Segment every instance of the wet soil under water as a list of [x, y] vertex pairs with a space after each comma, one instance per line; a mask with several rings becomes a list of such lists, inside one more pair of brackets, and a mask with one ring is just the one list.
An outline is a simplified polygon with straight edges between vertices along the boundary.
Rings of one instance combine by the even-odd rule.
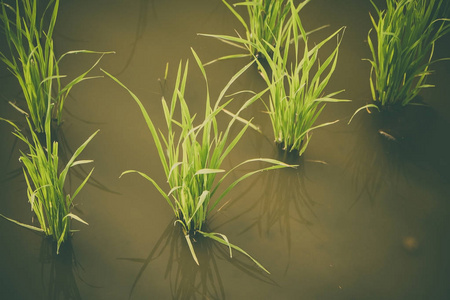
[[[200, 266], [195, 265], [168, 205], [151, 184], [136, 175], [119, 176], [124, 170], [137, 169], [147, 173], [164, 187], [165, 179], [151, 137], [136, 104], [120, 87], [107, 78], [87, 81], [74, 88], [66, 107], [60, 139], [64, 142], [67, 156], [97, 129], [101, 130], [84, 151], [82, 158], [95, 160], [94, 180], [77, 197], [75, 210], [90, 226], [74, 224], [80, 230], [57, 257], [53, 245], [41, 236], [0, 219], [0, 299], [356, 299], [448, 299], [450, 267], [449, 142], [450, 105], [448, 101], [450, 66], [446, 61], [435, 65], [436, 72], [429, 79], [437, 87], [424, 91], [420, 96], [430, 107], [408, 107], [397, 115], [388, 117], [362, 111], [349, 126], [348, 121], [355, 110], [370, 101], [369, 64], [360, 59], [370, 57], [366, 39], [370, 28], [369, 11], [374, 12], [368, 0], [314, 0], [302, 12], [304, 26], [310, 29], [329, 24], [328, 28], [310, 37], [316, 42], [345, 24], [347, 28], [341, 47], [338, 67], [326, 91], [346, 90], [341, 96], [354, 102], [328, 105], [318, 121], [325, 122], [341, 119], [339, 123], [316, 131], [303, 159], [284, 157], [277, 152], [268, 118], [261, 103], [257, 103], [246, 112], [245, 117], [254, 116], [254, 122], [262, 127], [263, 135], [251, 130], [224, 163], [226, 169], [250, 157], [274, 157], [301, 164], [298, 169], [262, 173], [240, 184], [223, 202], [224, 206], [208, 219], [209, 230], [226, 234], [231, 241], [246, 250], [270, 270], [271, 275], [265, 275], [243, 256], [237, 253], [229, 260], [227, 248], [212, 242], [199, 239], [196, 244]], [[205, 85], [189, 51], [192, 46], [204, 62], [239, 50], [196, 33], [230, 34], [242, 28], [221, 1], [82, 0], [62, 2], [55, 34], [55, 46], [58, 53], [79, 49], [117, 52], [102, 59], [101, 67], [115, 75], [141, 98], [158, 127], [164, 128], [161, 95], [170, 96], [178, 63], [187, 59], [191, 61], [187, 95], [191, 111], [203, 112]], [[26, 196], [26, 187], [18, 160], [21, 143], [16, 143], [6, 123], [0, 124], [1, 152], [0, 213], [29, 224], [33, 219]], [[1, 66], [1, 116], [16, 120], [23, 119], [6, 101], [13, 100], [24, 104], [16, 81]], [[216, 63], [206, 68], [212, 93], [215, 97], [230, 77], [248, 61], [244, 59]], [[63, 73], [73, 76], [87, 69], [98, 57], [81, 54], [68, 58], [61, 67]], [[233, 85], [233, 91], [248, 89], [259, 91], [264, 85], [256, 70], [252, 68]], [[448, 55], [449, 37], [437, 44], [435, 58]], [[169, 76], [165, 87], [157, 79], [163, 78], [167, 61], [169, 65]], [[237, 108], [246, 97], [237, 97], [229, 109]], [[78, 186], [80, 178], [73, 174], [69, 188]], [[221, 116], [221, 123], [230, 119]]]

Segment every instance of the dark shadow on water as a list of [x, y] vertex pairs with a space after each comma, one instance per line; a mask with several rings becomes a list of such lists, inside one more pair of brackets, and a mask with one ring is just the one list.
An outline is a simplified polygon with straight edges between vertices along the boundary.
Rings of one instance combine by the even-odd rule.
[[[226, 203], [226, 210], [236, 205], [247, 199], [249, 195], [259, 195], [250, 197], [256, 199], [252, 205], [246, 209], [240, 209], [240, 213], [217, 226], [219, 228], [238, 219], [250, 213], [255, 216], [248, 226], [241, 230], [240, 235], [256, 228], [260, 236], [268, 236], [274, 232], [279, 232], [285, 239], [287, 251], [287, 260], [285, 270], [287, 274], [290, 264], [293, 233], [298, 232], [297, 226], [303, 227], [313, 235], [315, 235], [312, 229], [315, 221], [319, 220], [314, 211], [314, 206], [318, 205], [308, 191], [308, 182], [307, 171], [308, 165], [317, 164], [326, 166], [326, 162], [312, 161], [299, 157], [297, 153], [283, 151], [274, 145], [274, 157], [279, 160], [292, 165], [298, 165], [298, 168], [288, 168], [264, 172], [256, 176], [251, 182], [248, 186], [258, 188], [250, 188], [240, 193], [239, 197], [234, 199]], [[225, 207], [225, 205], [218, 209], [220, 210]]]
[[130, 53], [126, 61], [124, 66], [116, 73], [113, 75], [116, 76], [121, 75], [129, 66], [135, 55], [136, 50], [140, 40], [141, 40], [144, 35], [147, 26], [149, 5], [151, 1], [151, 6], [154, 18], [156, 21], [157, 17], [154, 0], [139, 0], [139, 9], [138, 14], [136, 31], [133, 42], [131, 44], [131, 48]]
[[79, 291], [78, 285], [78, 281], [81, 281], [90, 286], [96, 287], [85, 282], [81, 276], [83, 269], [80, 263], [78, 262], [70, 239], [61, 245], [59, 254], [56, 254], [56, 246], [54, 241], [50, 238], [43, 238], [40, 250], [39, 260], [41, 264], [41, 276], [42, 286], [44, 291], [45, 299], [53, 300], [68, 299], [78, 300], [82, 298]]
[[165, 253], [169, 253], [169, 258], [165, 272], [164, 278], [169, 280], [172, 299], [226, 299], [225, 289], [224, 284], [221, 278], [218, 262], [225, 260], [240, 271], [255, 279], [269, 284], [276, 285], [266, 274], [248, 259], [236, 251], [233, 251], [233, 258], [230, 258], [229, 249], [226, 247], [210, 239], [202, 237], [197, 235], [194, 243], [194, 248], [200, 264], [198, 266], [193, 259], [179, 226], [174, 225], [172, 220], [168, 225], [146, 258], [117, 258], [120, 260], [142, 264], [142, 265], [130, 290], [129, 299], [132, 299], [133, 295], [144, 272], [151, 272], [151, 262], [159, 258]]
[[415, 173], [410, 168], [418, 168], [422, 170], [429, 169], [430, 144], [432, 143], [432, 135], [429, 134], [436, 125], [436, 113], [431, 107], [410, 105], [398, 110], [389, 110], [378, 112], [372, 109], [368, 115], [361, 116], [350, 125], [356, 128], [355, 142], [346, 164], [345, 171], [352, 174], [352, 181], [358, 194], [350, 208], [354, 206], [362, 197], [368, 197], [369, 201], [374, 204], [383, 186], [395, 186], [402, 179], [409, 180], [408, 176]]
[[[97, 125], [103, 124], [101, 125], [108, 123], [106, 122], [101, 122], [89, 120], [83, 118], [73, 113], [65, 106], [63, 108], [64, 114], [66, 114], [79, 121], [86, 124], [99, 124]], [[68, 97], [69, 99], [70, 97], [71, 101], [77, 102], [77, 98], [75, 97], [71, 94], [69, 94]]]

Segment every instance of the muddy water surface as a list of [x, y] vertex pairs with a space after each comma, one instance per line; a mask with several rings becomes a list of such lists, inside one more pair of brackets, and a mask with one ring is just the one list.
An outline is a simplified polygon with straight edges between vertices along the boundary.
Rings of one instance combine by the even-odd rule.
[[[78, 195], [75, 210], [90, 226], [74, 224], [80, 230], [57, 257], [51, 243], [34, 233], [0, 219], [0, 299], [449, 299], [450, 243], [449, 138], [450, 107], [448, 102], [450, 65], [443, 61], [429, 80], [438, 87], [422, 92], [422, 99], [430, 107], [408, 107], [400, 115], [387, 117], [361, 112], [349, 126], [348, 120], [356, 109], [370, 101], [369, 64], [360, 59], [370, 56], [366, 41], [370, 25], [368, 11], [374, 12], [368, 0], [313, 0], [302, 12], [303, 24], [310, 29], [329, 23], [329, 27], [311, 37], [311, 41], [318, 41], [342, 26], [347, 26], [339, 55], [338, 67], [327, 91], [346, 90], [341, 96], [354, 102], [328, 105], [318, 121], [325, 122], [341, 119], [340, 123], [316, 131], [303, 159], [282, 156], [274, 146], [270, 123], [261, 103], [257, 103], [244, 114], [261, 127], [263, 134], [249, 130], [224, 165], [226, 170], [249, 157], [274, 157], [301, 165], [298, 169], [262, 173], [238, 185], [208, 221], [209, 230], [226, 234], [231, 241], [246, 250], [270, 270], [271, 275], [264, 274], [245, 257], [235, 252], [231, 260], [226, 248], [207, 240], [198, 240], [196, 244], [200, 266], [194, 263], [168, 205], [150, 183], [137, 176], [118, 177], [124, 170], [137, 169], [145, 172], [166, 188], [162, 169], [150, 135], [136, 104], [121, 88], [106, 78], [87, 81], [76, 87], [67, 103], [60, 138], [64, 142], [67, 156], [97, 129], [101, 130], [84, 151], [82, 158], [95, 160], [94, 180]], [[104, 57], [100, 66], [116, 76], [141, 98], [157, 126], [164, 128], [160, 96], [170, 96], [178, 63], [187, 59], [191, 60], [187, 96], [191, 111], [204, 111], [205, 86], [192, 57], [190, 47], [194, 48], [204, 62], [239, 50], [196, 33], [233, 34], [234, 29], [243, 29], [221, 1], [211, 0], [132, 0], [62, 1], [55, 36], [55, 46], [58, 53], [79, 49], [117, 52]], [[18, 159], [21, 144], [15, 141], [7, 124], [1, 124], [0, 213], [27, 223], [33, 222]], [[23, 118], [8, 105], [9, 100], [23, 101], [18, 87], [3, 65], [0, 69], [1, 116], [16, 120]], [[248, 62], [244, 59], [217, 63], [206, 68], [212, 93], [215, 97], [232, 75]], [[67, 59], [61, 67], [64, 74], [77, 75], [98, 59], [93, 55], [76, 55]], [[250, 68], [233, 86], [232, 91], [247, 89], [259, 91], [264, 85], [255, 68]], [[449, 37], [437, 44], [436, 57], [448, 55]], [[74, 172], [68, 190], [77, 186], [81, 181]], [[236, 97], [231, 108], [237, 108], [246, 97]], [[169, 63], [169, 76], [165, 85], [163, 80], [166, 64]]]

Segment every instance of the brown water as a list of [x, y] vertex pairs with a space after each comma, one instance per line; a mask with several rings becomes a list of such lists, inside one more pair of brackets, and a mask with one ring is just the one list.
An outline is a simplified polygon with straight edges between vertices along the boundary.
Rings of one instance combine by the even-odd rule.
[[[399, 116], [384, 119], [376, 114], [360, 113], [350, 125], [346, 124], [355, 110], [370, 100], [368, 80], [369, 64], [360, 60], [370, 55], [365, 41], [371, 25], [367, 13], [373, 10], [367, 0], [313, 0], [302, 12], [303, 23], [308, 29], [330, 24], [328, 28], [310, 38], [317, 41], [343, 25], [347, 26], [340, 52], [338, 67], [327, 91], [347, 89], [341, 96], [354, 102], [328, 105], [318, 121], [325, 122], [340, 119], [338, 124], [317, 130], [303, 158], [293, 162], [301, 164], [298, 169], [263, 173], [240, 184], [224, 201], [225, 206], [208, 220], [209, 230], [226, 234], [231, 241], [246, 250], [270, 270], [271, 275], [265, 275], [243, 256], [237, 253], [230, 260], [226, 248], [209, 241], [199, 240], [196, 246], [201, 266], [195, 265], [167, 204], [149, 182], [132, 175], [117, 178], [124, 170], [137, 169], [146, 172], [162, 185], [166, 182], [150, 135], [135, 103], [122, 89], [107, 78], [85, 82], [76, 87], [66, 105], [65, 120], [61, 130], [68, 154], [97, 129], [101, 130], [81, 156], [95, 161], [94, 180], [78, 195], [76, 211], [90, 226], [74, 225], [80, 230], [58, 257], [53, 253], [54, 246], [40, 236], [0, 219], [0, 299], [448, 299], [450, 295], [450, 241], [449, 140], [450, 106], [448, 102], [450, 63], [443, 62], [435, 66], [436, 72], [429, 80], [438, 86], [420, 94], [430, 107], [409, 107]], [[75, 48], [117, 52], [102, 59], [101, 67], [115, 75], [142, 99], [155, 122], [163, 129], [161, 94], [170, 95], [177, 66], [180, 60], [191, 59], [187, 98], [192, 111], [203, 111], [205, 87], [189, 49], [193, 47], [204, 62], [238, 50], [196, 33], [232, 34], [234, 28], [242, 29], [233, 16], [219, 0], [138, 0], [82, 0], [62, 2], [54, 40], [58, 54]], [[0, 213], [27, 223], [32, 219], [18, 157], [21, 145], [14, 140], [7, 125], [0, 123], [1, 139]], [[246, 112], [263, 129], [263, 135], [250, 130], [223, 166], [228, 169], [247, 157], [279, 157], [272, 141], [271, 126], [261, 104], [256, 104]], [[17, 120], [22, 119], [6, 102], [12, 99], [22, 102], [19, 88], [2, 65], [0, 69], [1, 116]], [[216, 96], [229, 78], [248, 61], [231, 60], [206, 67], [212, 93]], [[74, 75], [83, 71], [96, 60], [95, 56], [76, 55], [67, 59], [62, 67], [64, 73]], [[233, 90], [247, 89], [260, 90], [264, 84], [255, 69], [251, 69], [235, 83]], [[436, 58], [448, 55], [449, 37], [437, 44]], [[167, 61], [170, 67], [167, 87], [162, 90], [158, 79], [163, 77]], [[76, 187], [80, 179], [72, 175], [71, 186]], [[236, 98], [234, 108], [245, 99]], [[389, 140], [384, 133], [394, 136], [396, 141]]]

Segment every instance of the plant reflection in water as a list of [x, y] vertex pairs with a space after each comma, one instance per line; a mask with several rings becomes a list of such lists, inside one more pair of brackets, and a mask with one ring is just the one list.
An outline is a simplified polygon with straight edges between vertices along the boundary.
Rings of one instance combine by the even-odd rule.
[[84, 281], [81, 275], [83, 268], [77, 260], [72, 244], [72, 240], [69, 240], [63, 244], [60, 248], [59, 254], [56, 253], [56, 248], [53, 241], [48, 238], [43, 238], [42, 241], [40, 251], [39, 260], [41, 264], [41, 274], [42, 286], [44, 291], [43, 295], [47, 295], [45, 299], [51, 300], [64, 299], [70, 299], [77, 300], [82, 299], [77, 282], [81, 281], [90, 286], [96, 288], [96, 287]]
[[166, 228], [146, 258], [117, 258], [120, 260], [138, 263], [142, 265], [130, 290], [129, 299], [132, 299], [134, 293], [145, 272], [150, 272], [149, 267], [151, 262], [162, 257], [164, 253], [169, 253], [169, 257], [165, 273], [164, 278], [169, 280], [170, 290], [171, 288], [172, 299], [226, 299], [225, 288], [220, 275], [220, 261], [227, 261], [226, 265], [230, 264], [249, 276], [260, 281], [275, 285], [275, 282], [257, 266], [238, 253], [231, 259], [229, 255], [229, 249], [225, 246], [219, 244], [210, 239], [197, 235], [195, 242], [196, 253], [200, 264], [196, 264], [184, 239], [180, 232], [180, 228], [171, 221]]
[[372, 109], [369, 115], [361, 116], [352, 122], [351, 126], [356, 130], [354, 143], [345, 167], [345, 173], [351, 174], [354, 187], [357, 191], [357, 195], [350, 208], [354, 206], [361, 198], [367, 197], [373, 205], [385, 189], [398, 190], [397, 186], [402, 179], [410, 182], [409, 174], [415, 174], [414, 169], [420, 169], [422, 174], [426, 174], [430, 166], [430, 159], [433, 159], [432, 154], [428, 153], [433, 138], [429, 133], [432, 127], [436, 125], [437, 116], [435, 111], [429, 107], [419, 106], [408, 106], [398, 111], [390, 111], [378, 112]]

